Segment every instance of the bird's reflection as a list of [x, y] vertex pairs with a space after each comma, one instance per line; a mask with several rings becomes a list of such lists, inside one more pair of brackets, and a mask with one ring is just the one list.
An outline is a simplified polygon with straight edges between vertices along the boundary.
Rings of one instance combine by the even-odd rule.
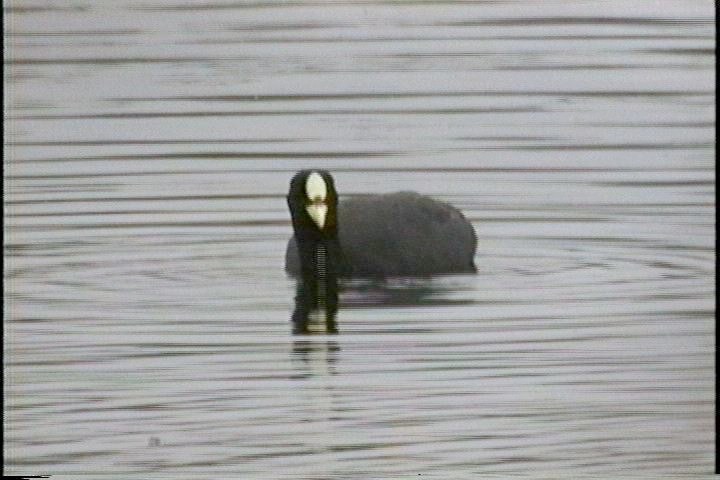
[[340, 347], [337, 341], [330, 339], [324, 342], [317, 342], [300, 336], [293, 342], [292, 349], [292, 358], [298, 361], [299, 378], [305, 378], [317, 375], [335, 374]]
[[338, 308], [338, 285], [335, 276], [327, 276], [318, 280], [316, 276], [298, 279], [296, 288], [295, 307], [292, 317], [293, 333], [297, 338], [293, 343], [292, 353], [294, 358], [300, 361], [302, 374], [301, 378], [321, 374], [334, 374], [334, 367], [340, 347], [335, 340], [328, 339], [324, 342], [320, 342], [309, 339], [308, 335], [319, 334], [331, 335], [338, 333], [336, 319]]
[[[335, 275], [329, 275], [318, 280], [313, 276], [302, 277], [297, 280], [295, 302], [295, 307], [291, 319], [295, 339], [292, 346], [292, 358], [299, 361], [301, 375], [297, 378], [305, 378], [316, 375], [334, 374], [340, 347], [333, 335], [338, 333], [337, 316], [339, 309], [339, 292], [342, 290], [344, 308], [352, 309], [375, 308], [379, 307], [434, 306], [468, 304], [473, 302], [469, 299], [457, 298], [457, 294], [465, 290], [474, 291], [472, 280], [477, 277], [413, 278], [373, 279], [344, 279], [340, 285]], [[311, 335], [330, 335], [329, 337], [312, 339]]]
[[320, 279], [310, 276], [304, 276], [297, 281], [295, 301], [295, 309], [292, 316], [293, 333], [297, 335], [306, 335], [315, 333], [330, 334], [338, 334], [336, 319], [338, 307], [338, 285], [337, 278], [333, 275], [328, 275]]
[[386, 279], [344, 279], [340, 284], [335, 276], [327, 276], [324, 284], [319, 282], [313, 277], [301, 278], [297, 280], [295, 303], [295, 309], [292, 315], [293, 333], [297, 335], [324, 334], [335, 334], [339, 333], [337, 318], [339, 308], [339, 294], [342, 293], [342, 306], [347, 309], [386, 308], [412, 306], [434, 306], [465, 305], [474, 303], [471, 298], [461, 294], [465, 291], [473, 292], [476, 277], [464, 276], [454, 276], [419, 278], [413, 277]]

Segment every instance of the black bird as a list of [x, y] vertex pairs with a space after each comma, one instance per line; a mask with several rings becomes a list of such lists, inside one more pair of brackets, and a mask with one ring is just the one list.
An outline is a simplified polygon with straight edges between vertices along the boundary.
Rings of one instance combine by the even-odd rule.
[[474, 229], [460, 211], [450, 205], [413, 192], [406, 192], [358, 197], [339, 203], [333, 177], [326, 170], [302, 170], [292, 178], [287, 198], [295, 234], [287, 244], [285, 269], [290, 274], [311, 282], [319, 278], [360, 277], [426, 276], [436, 274], [477, 272], [473, 259], [478, 242]]

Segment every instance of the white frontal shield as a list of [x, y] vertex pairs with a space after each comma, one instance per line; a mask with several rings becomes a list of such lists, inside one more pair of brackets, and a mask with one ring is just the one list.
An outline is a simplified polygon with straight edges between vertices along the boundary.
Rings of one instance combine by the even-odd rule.
[[326, 202], [327, 194], [327, 186], [321, 175], [316, 172], [312, 172], [307, 178], [305, 188], [307, 197], [310, 203], [305, 207], [308, 214], [317, 226], [322, 229], [324, 226], [328, 209]]

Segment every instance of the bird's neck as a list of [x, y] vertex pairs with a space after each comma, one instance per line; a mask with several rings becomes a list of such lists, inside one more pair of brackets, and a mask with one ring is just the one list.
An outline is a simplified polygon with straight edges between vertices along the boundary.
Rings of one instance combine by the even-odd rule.
[[327, 246], [322, 242], [317, 242], [314, 253], [315, 265], [315, 273], [317, 285], [316, 292], [318, 304], [318, 307], [324, 309], [326, 305], [326, 301], [328, 292], [328, 255]]

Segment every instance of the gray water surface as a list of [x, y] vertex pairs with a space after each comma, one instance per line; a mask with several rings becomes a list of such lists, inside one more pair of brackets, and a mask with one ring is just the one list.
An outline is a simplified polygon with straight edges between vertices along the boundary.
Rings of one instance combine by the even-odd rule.
[[[5, 3], [5, 376], [5, 457], [7, 473], [130, 478], [475, 478], [479, 475], [600, 476], [711, 474], [714, 454], [715, 170], [715, 21], [712, 1], [335, 1], [282, 2], [121, 0], [116, 2], [11, 0]], [[345, 283], [335, 334], [292, 335], [294, 282], [283, 273], [285, 245], [292, 232], [284, 194], [296, 170], [314, 167], [332, 170], [341, 196], [412, 189], [457, 205], [478, 233], [478, 275]]]

